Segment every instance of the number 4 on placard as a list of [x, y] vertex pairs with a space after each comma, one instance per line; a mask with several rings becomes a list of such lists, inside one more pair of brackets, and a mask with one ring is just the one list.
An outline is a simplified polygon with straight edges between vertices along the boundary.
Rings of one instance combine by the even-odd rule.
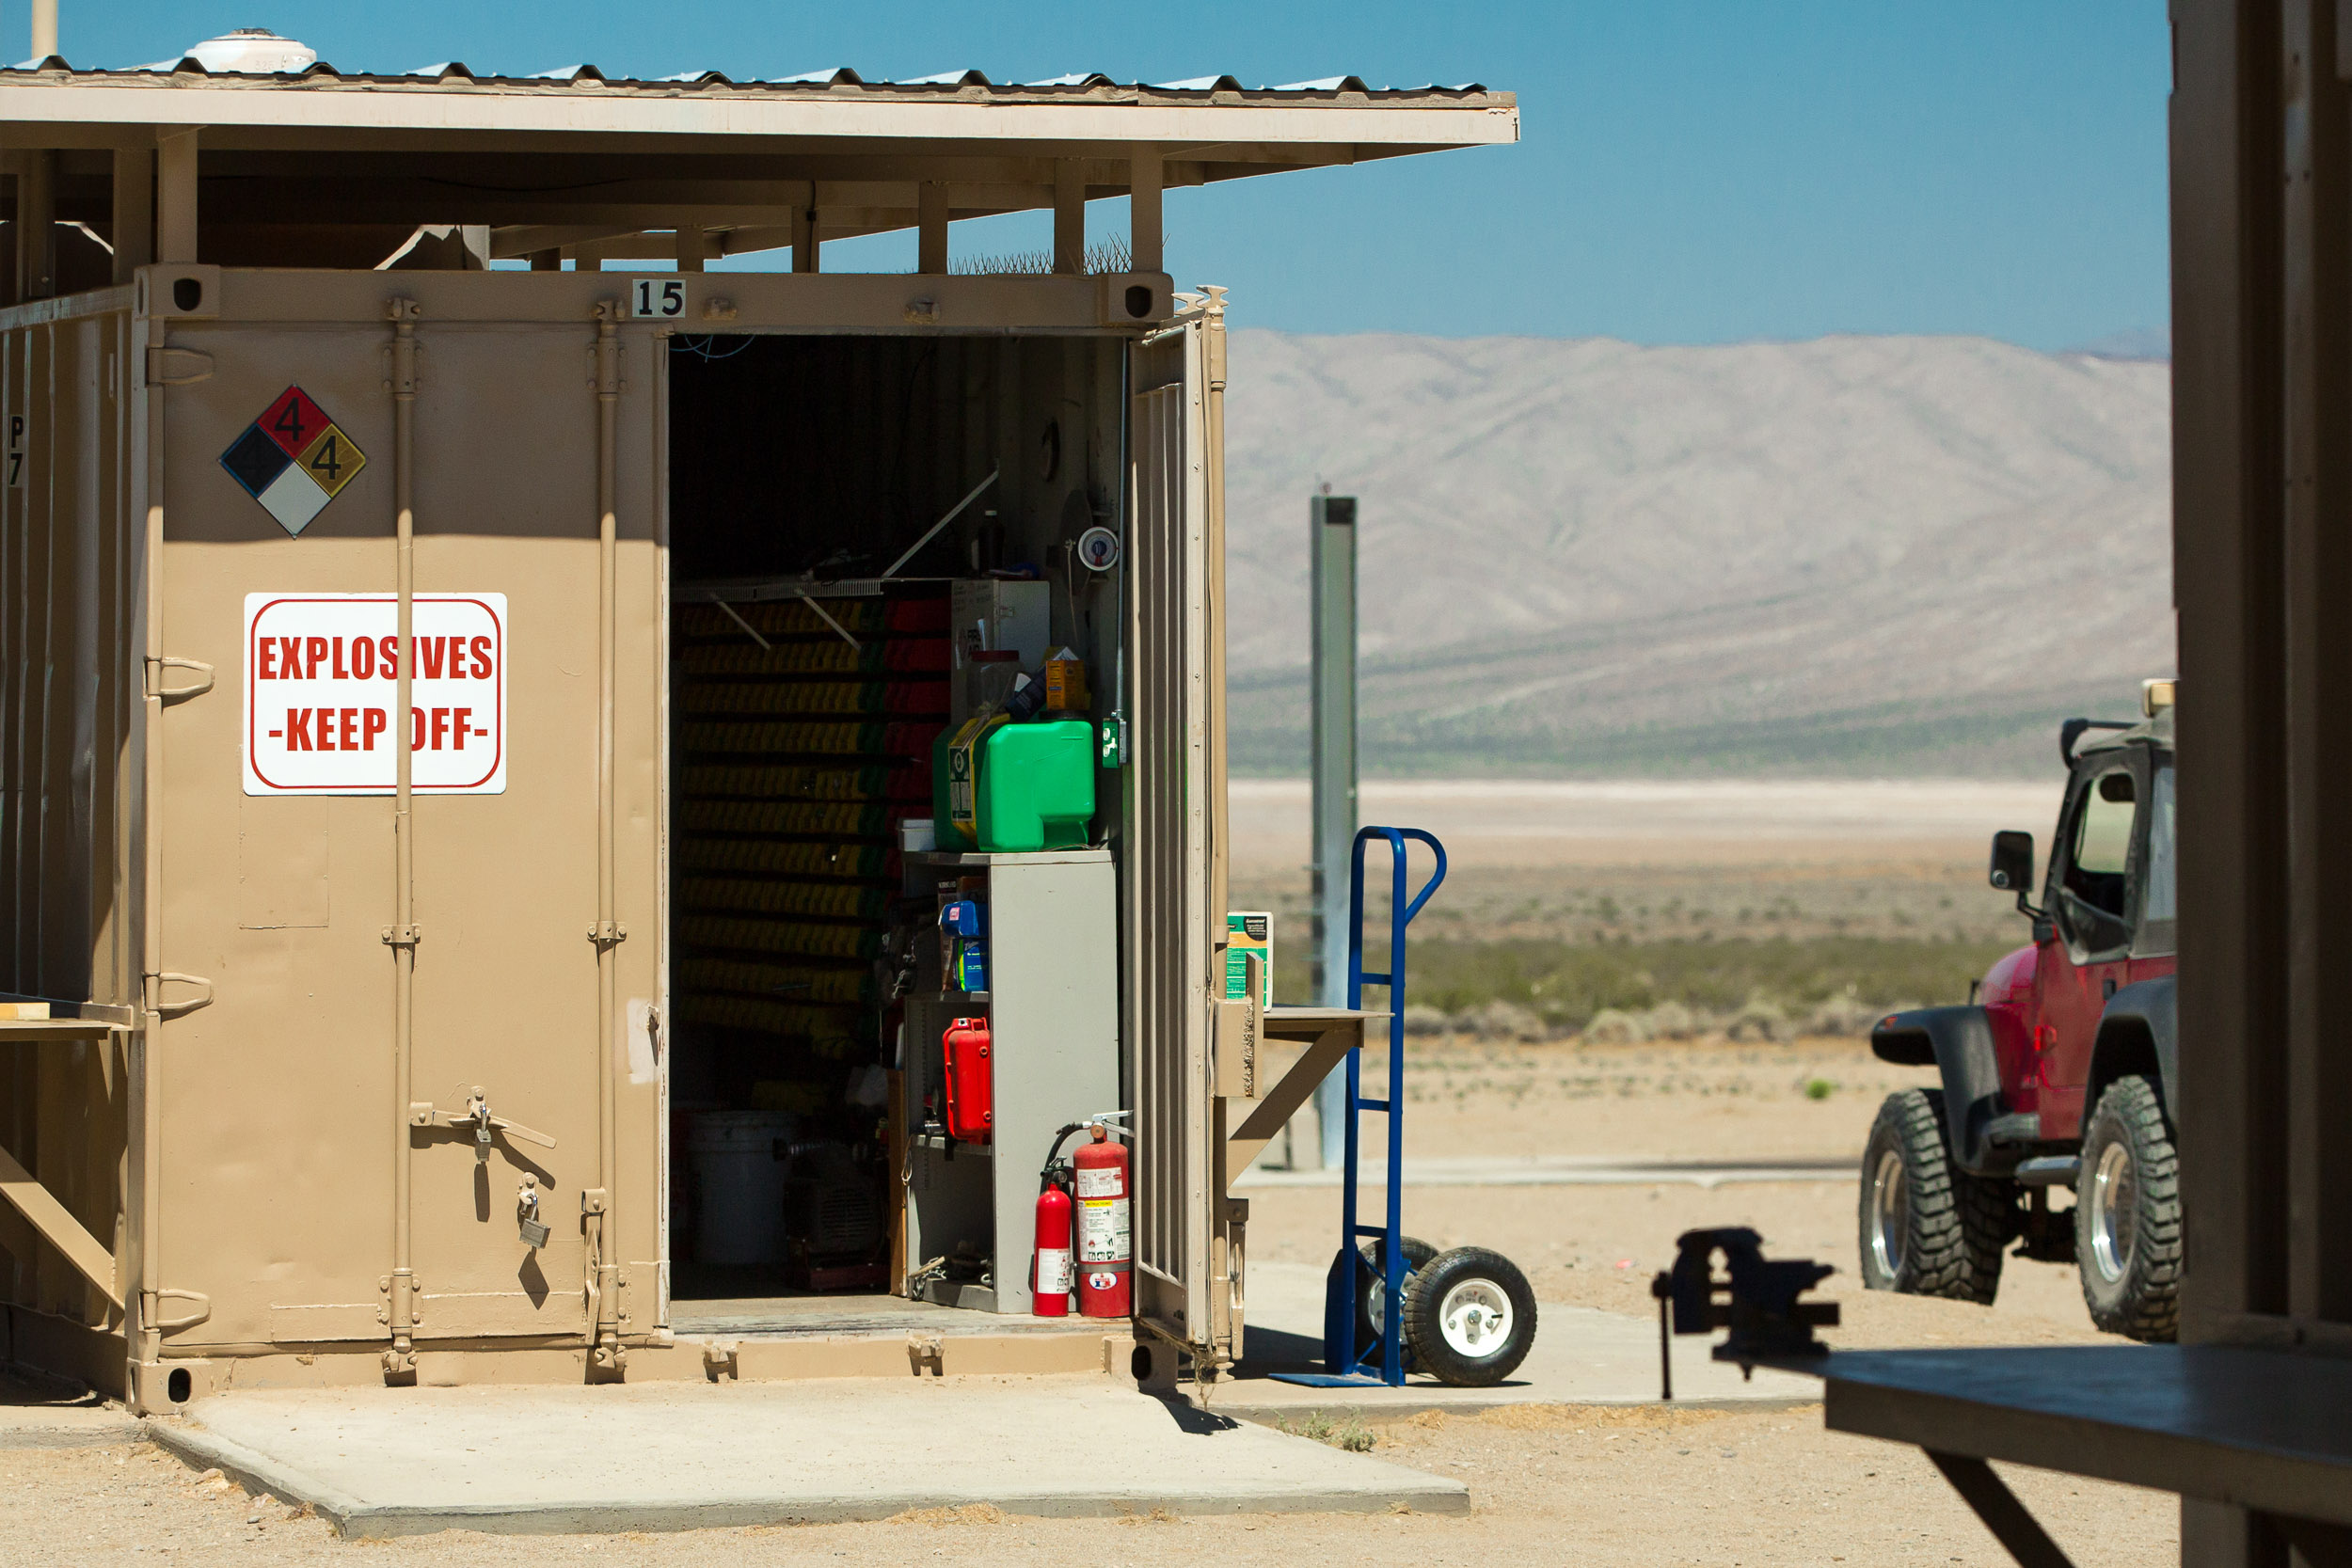
[[683, 281], [675, 278], [640, 278], [632, 281], [630, 314], [634, 317], [675, 318], [683, 315], [685, 301]]

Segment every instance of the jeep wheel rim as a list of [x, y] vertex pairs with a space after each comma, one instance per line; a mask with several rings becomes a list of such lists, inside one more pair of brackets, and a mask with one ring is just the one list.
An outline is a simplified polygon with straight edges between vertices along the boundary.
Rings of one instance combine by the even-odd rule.
[[2137, 1181], [2130, 1151], [2123, 1144], [2109, 1144], [2101, 1153], [2091, 1179], [2088, 1217], [2093, 1262], [2104, 1281], [2111, 1283], [2122, 1278], [2130, 1267], [2136, 1240]]
[[1872, 1174], [1870, 1196], [1871, 1221], [1869, 1245], [1873, 1263], [1882, 1276], [1891, 1280], [1899, 1275], [1904, 1259], [1908, 1225], [1907, 1183], [1900, 1155], [1894, 1149], [1883, 1152]]
[[1469, 1359], [1484, 1359], [1498, 1354], [1508, 1341], [1515, 1319], [1508, 1295], [1497, 1283], [1483, 1278], [1461, 1282], [1447, 1292], [1439, 1308], [1439, 1329], [1450, 1350]]

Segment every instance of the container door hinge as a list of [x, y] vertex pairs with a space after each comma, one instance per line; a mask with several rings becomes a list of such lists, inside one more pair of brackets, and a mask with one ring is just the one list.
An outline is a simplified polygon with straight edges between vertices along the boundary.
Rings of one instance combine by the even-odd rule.
[[616, 945], [627, 939], [628, 933], [625, 926], [617, 922], [604, 921], [589, 928], [586, 934], [588, 940], [601, 947], [609, 947]]
[[387, 926], [380, 928], [381, 941], [389, 946], [415, 948], [421, 941], [421, 928], [420, 925], [412, 924], [403, 927]]
[[175, 387], [191, 385], [206, 379], [215, 374], [215, 362], [212, 355], [193, 349], [165, 345], [151, 345], [148, 347], [146, 383], [150, 386]]
[[[206, 977], [176, 972], [161, 972], [145, 974], [151, 1001], [151, 1009], [167, 1020], [210, 1005], [214, 999], [214, 984]], [[193, 988], [198, 994], [183, 1000], [168, 1000], [164, 994], [166, 987], [182, 986]]]
[[[160, 1288], [141, 1291], [141, 1314], [143, 1326], [160, 1333], [168, 1333], [197, 1325], [209, 1320], [211, 1307], [209, 1295], [203, 1292], [183, 1289]], [[186, 1309], [167, 1316], [165, 1307], [166, 1302], [187, 1303]]]
[[[215, 685], [215, 672], [213, 664], [187, 658], [165, 657], [146, 659], [149, 697], [165, 701], [179, 700], [209, 692]], [[177, 670], [191, 672], [195, 678], [187, 683], [177, 685], [167, 684], [167, 671]]]

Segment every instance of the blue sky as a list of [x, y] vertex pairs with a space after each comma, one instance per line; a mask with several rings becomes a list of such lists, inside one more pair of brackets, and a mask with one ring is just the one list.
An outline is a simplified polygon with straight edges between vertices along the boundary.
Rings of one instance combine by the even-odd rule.
[[[526, 72], [580, 61], [647, 76], [707, 65], [742, 77], [849, 64], [872, 79], [977, 66], [999, 81], [1097, 70], [1120, 80], [1168, 80], [1226, 71], [1253, 86], [1353, 72], [1375, 84], [1478, 81], [1520, 94], [1522, 144], [1174, 193], [1168, 202], [1169, 262], [1181, 284], [1226, 283], [1239, 322], [1295, 330], [1614, 336], [1643, 342], [1706, 342], [1849, 332], [1976, 333], [2051, 349], [2166, 321], [2165, 106], [2169, 52], [2163, 0], [1615, 0], [1612, 3], [1329, 4], [917, 3], [775, 7], [740, 0], [563, 0], [135, 3], [63, 0], [62, 50], [74, 64], [140, 64], [233, 25], [266, 25], [305, 40], [343, 70], [400, 70], [453, 56], [483, 71]], [[983, 252], [1042, 247], [1045, 225], [1019, 216], [958, 227], [955, 245]], [[911, 240], [828, 247], [829, 267], [911, 267]], [[8, 3], [0, 25], [20, 54], [26, 12]], [[1124, 225], [1112, 203], [1094, 221]]]

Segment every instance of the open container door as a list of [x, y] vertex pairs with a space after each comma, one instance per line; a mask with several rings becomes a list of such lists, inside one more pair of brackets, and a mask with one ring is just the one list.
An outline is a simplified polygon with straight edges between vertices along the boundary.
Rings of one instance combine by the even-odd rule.
[[1135, 1313], [1139, 1338], [1190, 1353], [1204, 1382], [1237, 1353], [1237, 1259], [1223, 1215], [1211, 1056], [1212, 1008], [1222, 990], [1227, 881], [1224, 692], [1222, 434], [1225, 338], [1220, 291], [1213, 291], [1135, 347], [1130, 360], [1132, 504], [1128, 536], [1121, 964], [1129, 1090], [1136, 1105]]

